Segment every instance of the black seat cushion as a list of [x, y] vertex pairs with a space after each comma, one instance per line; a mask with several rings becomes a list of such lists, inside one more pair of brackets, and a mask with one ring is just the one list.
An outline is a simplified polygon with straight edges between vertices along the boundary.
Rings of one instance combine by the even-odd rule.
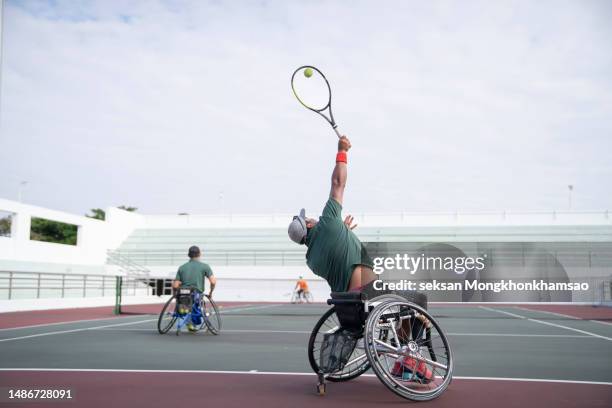
[[335, 311], [342, 328], [347, 330], [353, 333], [357, 333], [361, 334], [366, 320], [366, 316], [364, 303], [367, 297], [363, 294], [358, 292], [332, 292], [328, 304], [334, 305]]

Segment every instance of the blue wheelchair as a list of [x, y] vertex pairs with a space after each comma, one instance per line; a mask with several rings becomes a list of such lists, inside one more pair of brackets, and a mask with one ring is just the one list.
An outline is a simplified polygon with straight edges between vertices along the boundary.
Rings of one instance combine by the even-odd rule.
[[182, 329], [187, 325], [190, 332], [209, 331], [211, 334], [218, 335], [221, 329], [221, 317], [218, 307], [212, 299], [195, 288], [189, 287], [185, 288], [179, 288], [175, 293], [167, 302], [161, 312], [158, 319], [158, 332], [161, 334], [167, 334], [176, 324], [176, 335], [179, 335]]

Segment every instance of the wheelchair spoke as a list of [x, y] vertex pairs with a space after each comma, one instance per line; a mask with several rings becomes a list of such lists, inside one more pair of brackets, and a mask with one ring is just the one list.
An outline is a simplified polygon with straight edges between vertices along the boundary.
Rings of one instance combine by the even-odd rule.
[[346, 365], [347, 366], [354, 364], [363, 360], [367, 358], [368, 357], [364, 354], [362, 354], [347, 362]]
[[374, 342], [396, 353], [401, 353], [401, 349], [398, 347], [394, 347], [384, 342], [377, 339], [374, 339]]
[[417, 353], [413, 353], [409, 352], [404, 354], [405, 355], [420, 361], [422, 361], [432, 366], [437, 367], [444, 370], [447, 370], [447, 366], [431, 360], [426, 358], [422, 356]]

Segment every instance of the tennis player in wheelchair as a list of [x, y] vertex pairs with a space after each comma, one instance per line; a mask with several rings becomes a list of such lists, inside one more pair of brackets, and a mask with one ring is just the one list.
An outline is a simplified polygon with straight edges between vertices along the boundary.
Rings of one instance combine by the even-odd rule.
[[[304, 208], [294, 217], [288, 228], [288, 233], [291, 240], [307, 247], [306, 259], [308, 267], [317, 275], [325, 279], [333, 292], [362, 292], [369, 300], [381, 295], [395, 294], [426, 309], [427, 299], [425, 294], [408, 291], [380, 291], [374, 289], [374, 281], [379, 278], [373, 271], [373, 263], [359, 239], [352, 230], [357, 226], [350, 214], [342, 221], [341, 214], [344, 193], [347, 177], [347, 156], [352, 144], [345, 135], [339, 139], [335, 165], [331, 179], [331, 189], [329, 198], [318, 221], [312, 218], [306, 218]], [[391, 375], [405, 379], [406, 373], [423, 383], [428, 383], [433, 377], [432, 371], [422, 362], [406, 356], [399, 356], [390, 371]], [[423, 318], [421, 324], [429, 324]]]
[[[196, 296], [201, 296], [205, 289], [205, 279], [209, 280], [210, 286], [209, 297], [211, 298], [217, 282], [209, 265], [200, 261], [201, 255], [200, 247], [195, 246], [191, 246], [188, 251], [189, 261], [179, 267], [174, 281], [172, 285], [173, 289], [177, 290], [181, 287], [188, 287], [193, 288], [197, 291]], [[188, 331], [196, 331], [194, 326], [191, 322], [187, 324]]]

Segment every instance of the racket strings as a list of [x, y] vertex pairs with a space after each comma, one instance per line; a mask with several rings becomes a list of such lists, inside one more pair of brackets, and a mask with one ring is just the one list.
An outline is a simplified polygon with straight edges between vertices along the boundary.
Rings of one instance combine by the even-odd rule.
[[295, 95], [299, 102], [309, 109], [319, 112], [329, 108], [331, 101], [331, 93], [329, 85], [324, 76], [317, 70], [311, 70], [312, 74], [309, 78], [303, 72], [309, 67], [302, 67], [295, 72], [292, 79], [292, 88]]

